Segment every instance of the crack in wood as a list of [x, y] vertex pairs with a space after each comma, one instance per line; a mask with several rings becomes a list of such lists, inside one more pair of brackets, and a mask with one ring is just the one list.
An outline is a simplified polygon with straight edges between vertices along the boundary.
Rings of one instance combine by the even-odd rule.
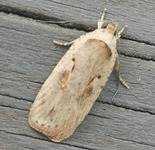
[[125, 109], [134, 111], [143, 113], [147, 113], [151, 115], [155, 115], [155, 112], [150, 112], [152, 111], [147, 110], [144, 108], [145, 109], [139, 108], [134, 107], [133, 109], [133, 107], [129, 107], [125, 105], [122, 103], [120, 104], [116, 102], [115, 103], [113, 102], [108, 101], [110, 102], [106, 101], [103, 102], [99, 101], [97, 101], [104, 104], [106, 104], [120, 108], [125, 108]]
[[[50, 142], [51, 144], [51, 141], [47, 139], [43, 138], [36, 137], [24, 134], [19, 134], [12, 132], [11, 132], [4, 130], [0, 130], [0, 132], [4, 132], [8, 134], [22, 136], [31, 138], [43, 141]], [[84, 150], [94, 150], [96, 149], [92, 149], [82, 146], [81, 144], [81, 146], [73, 144], [71, 144], [63, 142], [63, 143], [60, 144], [62, 145], [69, 146], [83, 149]]]
[[109, 135], [106, 134], [106, 136], [108, 136], [112, 138], [124, 141], [132, 142], [135, 143], [149, 146], [154, 147], [155, 147], [155, 145], [150, 143], [151, 144], [145, 143], [147, 142], [143, 142], [132, 140], [130, 140], [126, 138], [120, 138]]
[[[7, 13], [11, 13], [22, 17], [31, 18], [36, 20], [45, 21], [45, 20], [48, 21], [63, 21], [57, 18], [41, 14], [34, 12], [29, 11], [20, 9], [18, 8], [2, 5], [0, 5], [0, 11]], [[89, 32], [95, 29], [95, 27], [90, 27], [86, 24], [74, 23], [54, 23], [52, 24], [57, 24], [58, 26], [70, 29], [73, 29], [85, 31]], [[150, 46], [155, 46], [155, 43], [150, 42], [148, 41], [140, 40], [136, 38], [133, 39], [133, 38], [126, 36], [122, 35], [121, 38], [124, 39], [140, 43], [143, 43]], [[155, 61], [155, 59], [153, 58], [142, 57], [140, 56], [132, 55], [124, 53], [121, 52], [122, 55], [130, 57], [138, 58], [142, 60], [146, 60], [148, 61], [150, 60]], [[46, 23], [48, 24], [48, 22], [43, 22]]]
[[28, 102], [32, 102], [32, 100], [19, 97], [8, 94], [0, 93], [0, 95], [12, 98], [19, 100], [28, 101]]

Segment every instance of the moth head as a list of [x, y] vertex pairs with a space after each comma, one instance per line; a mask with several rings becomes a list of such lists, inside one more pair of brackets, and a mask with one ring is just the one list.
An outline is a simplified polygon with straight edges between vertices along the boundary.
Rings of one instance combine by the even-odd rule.
[[111, 21], [112, 22], [107, 23], [107, 25], [105, 29], [109, 32], [113, 34], [115, 37], [117, 33], [117, 24], [115, 22]]

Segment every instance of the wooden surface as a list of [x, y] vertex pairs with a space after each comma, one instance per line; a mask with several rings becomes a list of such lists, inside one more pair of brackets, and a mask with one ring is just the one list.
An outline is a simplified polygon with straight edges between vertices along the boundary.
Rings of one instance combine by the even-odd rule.
[[[155, 88], [155, 21], [155, 0], [141, 1], [126, 1], [120, 0], [116, 2], [112, 0], [108, 0], [104, 2], [100, 0], [82, 0], [78, 1], [60, 0], [32, 0], [0, 0], [0, 92], [0, 150], [54, 150], [147, 150], [155, 150], [155, 98], [154, 94]], [[101, 11], [104, 7], [108, 8], [108, 12], [106, 16], [106, 20], [114, 20], [119, 23], [120, 28], [127, 23], [128, 29], [124, 32], [119, 44], [119, 48], [121, 52], [121, 72], [123, 77], [130, 87], [130, 91], [121, 86], [119, 92], [113, 101], [111, 99], [117, 88], [117, 82], [115, 73], [113, 73], [89, 114], [84, 121], [78, 128], [72, 137], [60, 143], [54, 143], [48, 140], [47, 138], [31, 129], [28, 124], [27, 119], [30, 107], [41, 86], [53, 69], [59, 60], [66, 52], [67, 48], [57, 46], [52, 43], [52, 39], [57, 39], [67, 41], [73, 40], [88, 31], [95, 28], [95, 23], [98, 19]], [[37, 20], [91, 20], [93, 21], [83, 23], [58, 25], [42, 23]]]

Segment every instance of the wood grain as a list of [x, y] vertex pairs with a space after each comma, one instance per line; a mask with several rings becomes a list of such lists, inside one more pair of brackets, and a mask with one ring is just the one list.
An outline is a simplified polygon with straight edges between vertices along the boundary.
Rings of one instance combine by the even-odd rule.
[[[92, 1], [40, 1], [21, 1], [15, 0], [11, 1], [7, 0], [0, 0], [0, 10], [4, 12], [9, 12], [8, 8], [12, 8], [12, 12], [17, 15], [9, 15], [4, 13], [0, 13], [0, 88], [0, 143], [2, 150], [13, 149], [60, 149], [78, 150], [82, 149], [101, 150], [112, 149], [125, 150], [123, 149], [132, 150], [155, 150], [155, 104], [154, 100], [155, 82], [155, 55], [154, 38], [155, 34], [153, 17], [155, 13], [153, 0], [137, 2], [121, 1], [116, 2], [112, 1], [102, 2], [98, 0], [94, 2]], [[46, 16], [60, 20], [78, 19], [79, 20], [85, 19], [97, 20], [100, 12], [103, 7], [108, 7], [108, 13], [106, 19], [118, 21], [121, 26], [128, 24], [129, 28], [125, 31], [119, 44], [119, 48], [121, 52], [121, 71], [123, 77], [129, 85], [131, 89], [127, 90], [121, 86], [117, 95], [113, 101], [111, 99], [117, 88], [117, 80], [114, 72], [100, 96], [89, 114], [77, 130], [72, 137], [59, 144], [54, 143], [50, 141], [45, 137], [31, 129], [27, 122], [27, 118], [30, 107], [41, 86], [59, 60], [66, 52], [67, 48], [60, 47], [53, 44], [51, 40], [56, 39], [68, 41], [75, 39], [86, 32], [74, 29], [71, 29], [51, 24], [51, 25], [40, 23], [30, 18], [33, 18], [32, 13], [37, 14], [42, 14], [38, 16]], [[21, 13], [23, 10], [28, 13], [29, 18], [19, 17], [18, 15], [25, 16]], [[86, 27], [90, 27], [92, 24], [85, 23]]]
[[[85, 0], [87, 1], [81, 0], [77, 1], [71, 0], [73, 1], [66, 0], [60, 1], [62, 0], [45, 0], [47, 1], [41, 0], [29, 1], [23, 0], [25, 1], [17, 0], [1, 0], [0, 5], [1, 3], [1, 9], [7, 11], [11, 9], [15, 11], [15, 13], [27, 16], [30, 15], [33, 17], [40, 18], [47, 17], [54, 19], [52, 18], [63, 20], [72, 20], [74, 19], [81, 20], [85, 19], [92, 20], [96, 23], [96, 18], [97, 20], [100, 15], [99, 13], [104, 9], [102, 8], [107, 8], [108, 10], [107, 17], [106, 15], [107, 20], [114, 20], [116, 21], [122, 26], [126, 24], [130, 27], [129, 28], [126, 32], [125, 36], [130, 39], [148, 43], [149, 44], [154, 45], [155, 43], [155, 33], [154, 24], [155, 20], [153, 19], [154, 17], [155, 12], [154, 5], [155, 7], [155, 2], [154, 0], [142, 1], [136, 2], [138, 1], [128, 1], [122, 0], [116, 1], [110, 0], [104, 1], [98, 0], [92, 1], [94, 0]], [[91, 25], [92, 23], [91, 24], [90, 22], [85, 25]], [[7, 9], [8, 6], [10, 9]]]

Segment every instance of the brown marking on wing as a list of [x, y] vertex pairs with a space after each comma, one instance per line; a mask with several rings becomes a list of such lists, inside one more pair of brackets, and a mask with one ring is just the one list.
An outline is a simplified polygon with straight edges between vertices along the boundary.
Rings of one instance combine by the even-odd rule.
[[104, 53], [101, 53], [101, 55], [104, 55], [104, 58], [106, 54], [106, 59], [110, 59], [110, 58], [112, 55], [111, 49], [109, 47], [104, 41], [96, 39], [88, 39], [86, 42], [86, 47], [88, 45], [89, 48], [91, 44], [91, 48], [96, 48], [96, 50], [104, 50]]
[[47, 135], [49, 139], [53, 141], [58, 142], [64, 139], [65, 139], [73, 133], [72, 131], [74, 131], [76, 126], [76, 125], [75, 121], [77, 117], [76, 116], [74, 112], [73, 112], [69, 119], [69, 120], [66, 121], [62, 123], [55, 123], [55, 125], [50, 127], [47, 126], [47, 128], [44, 128], [42, 131], [43, 134]]
[[91, 94], [93, 90], [93, 86], [92, 85], [88, 85], [84, 90], [81, 96], [82, 98], [87, 96]]
[[96, 75], [92, 78], [90, 78], [87, 84], [88, 85], [90, 85], [94, 80], [96, 78], [100, 79], [101, 77], [101, 75], [99, 74], [97, 75]]
[[55, 128], [58, 128], [59, 125], [57, 124], [56, 123]]
[[73, 64], [71, 71], [72, 73], [74, 70], [76, 65], [75, 64], [75, 57], [72, 58]]
[[95, 76], [89, 80], [81, 95], [80, 97], [82, 98], [87, 96], [91, 94], [93, 89], [93, 86], [91, 84], [94, 80], [96, 76]]
[[63, 74], [63, 76], [61, 82], [61, 87], [62, 89], [66, 87], [67, 86], [67, 82], [70, 74], [70, 71], [69, 70], [65, 70]]
[[72, 73], [75, 68], [75, 62], [72, 67], [71, 71]]
[[96, 76], [95, 76], [89, 80], [87, 84], [87, 86], [91, 84], [94, 80]]
[[54, 106], [48, 113], [48, 115], [52, 116], [55, 111]]
[[87, 84], [85, 89], [83, 91], [80, 97], [82, 98], [88, 96], [92, 93], [93, 89], [92, 82], [93, 82], [95, 78], [100, 79], [101, 77], [101, 75], [99, 74], [97, 75], [93, 76], [95, 77], [90, 78]]

